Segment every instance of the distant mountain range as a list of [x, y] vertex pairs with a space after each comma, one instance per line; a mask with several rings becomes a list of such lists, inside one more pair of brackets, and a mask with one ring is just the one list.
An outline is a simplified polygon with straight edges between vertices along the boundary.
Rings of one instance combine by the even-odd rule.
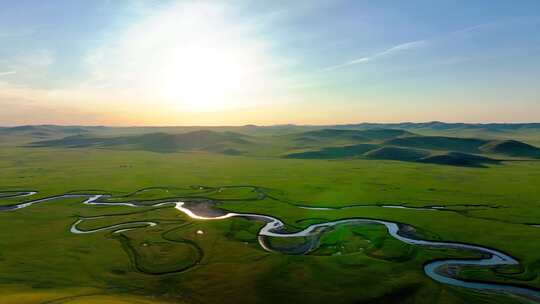
[[286, 124], [280, 125], [260, 126], [251, 124], [242, 126], [171, 126], [135, 127], [118, 127], [96, 126], [70, 126], [48, 125], [30, 125], [11, 127], [0, 127], [0, 133], [27, 133], [40, 132], [49, 133], [53, 132], [76, 133], [111, 130], [161, 130], [165, 131], [182, 130], [236, 130], [248, 132], [254, 132], [262, 130], [274, 131], [281, 130], [332, 129], [398, 129], [405, 130], [426, 129], [442, 131], [449, 130], [485, 130], [494, 132], [501, 131], [529, 130], [534, 129], [540, 130], [540, 123], [448, 123], [437, 121], [416, 123], [412, 122], [392, 123], [368, 123], [325, 125], [304, 125]]
[[540, 138], [540, 124], [451, 124], [439, 122], [423, 123], [375, 124], [369, 123], [328, 127], [286, 125], [262, 127], [252, 125], [236, 127], [120, 127], [55, 126], [51, 125], [8, 127], [0, 128], [0, 144], [13, 141], [23, 146], [35, 148], [106, 149], [167, 153], [200, 151], [232, 155], [279, 157], [294, 159], [373, 159], [460, 166], [480, 167], [509, 160], [540, 159], [540, 149], [530, 142]]
[[540, 123], [448, 123], [437, 121], [431, 121], [433, 122], [413, 123], [415, 122], [392, 123], [361, 123], [357, 124], [335, 125], [336, 126], [351, 128], [367, 128], [365, 129], [382, 128], [407, 129], [427, 129], [440, 130], [463, 129], [481, 129], [494, 131], [503, 130], [533, 129], [540, 129]]

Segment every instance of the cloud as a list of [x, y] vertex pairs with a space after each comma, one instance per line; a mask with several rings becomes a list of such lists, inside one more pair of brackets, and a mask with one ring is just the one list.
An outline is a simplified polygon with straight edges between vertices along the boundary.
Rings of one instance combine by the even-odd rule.
[[485, 30], [492, 29], [501, 24], [500, 23], [495, 21], [493, 22], [489, 22], [475, 25], [460, 29], [450, 33], [448, 36], [457, 35], [465, 35], [477, 33]]
[[464, 36], [476, 34], [480, 33], [484, 31], [493, 31], [515, 26], [528, 26], [535, 25], [540, 22], [540, 18], [536, 17], [532, 18], [528, 17], [517, 17], [515, 18], [508, 18], [495, 20], [488, 22], [478, 24], [460, 29], [451, 32], [448, 36]]
[[417, 49], [423, 47], [428, 43], [424, 40], [419, 40], [400, 44], [392, 47], [380, 52], [374, 54], [370, 56], [354, 59], [344, 63], [324, 68], [323, 71], [330, 71], [350, 66], [368, 62], [372, 61], [381, 57], [389, 56], [403, 51], [412, 50]]
[[[344, 63], [331, 66], [321, 69], [324, 71], [330, 71], [368, 62], [372, 61], [381, 57], [388, 56], [404, 51], [417, 49], [429, 45], [436, 45], [445, 42], [450, 42], [454, 40], [458, 37], [462, 38], [478, 34], [485, 31], [494, 30], [509, 24], [515, 24], [519, 23], [526, 24], [530, 24], [538, 21], [540, 19], [520, 18], [522, 19], [499, 20], [478, 24], [459, 29], [451, 32], [427, 39], [408, 42], [400, 44], [382, 51], [373, 55], [354, 59]], [[452, 62], [452, 58], [447, 61]]]
[[14, 71], [10, 71], [0, 72], [0, 77], [5, 76], [16, 74], [16, 71], [12, 70]]

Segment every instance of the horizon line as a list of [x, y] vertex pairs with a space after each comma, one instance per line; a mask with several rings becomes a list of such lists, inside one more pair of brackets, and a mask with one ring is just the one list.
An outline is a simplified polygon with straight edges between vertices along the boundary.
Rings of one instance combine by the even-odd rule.
[[411, 124], [435, 124], [433, 123], [450, 124], [477, 125], [517, 125], [540, 124], [540, 121], [536, 122], [461, 122], [453, 122], [433, 120], [434, 121], [412, 121], [390, 122], [356, 122], [346, 123], [324, 124], [299, 124], [293, 123], [271, 124], [252, 124], [254, 123], [223, 125], [173, 125], [116, 125], [94, 124], [63, 124], [47, 123], [25, 124], [4, 125], [0, 125], [0, 128], [33, 127], [45, 126], [68, 127], [92, 127], [99, 128], [97, 127], [112, 128], [171, 128], [194, 127], [216, 128], [231, 127], [271, 127], [288, 126], [309, 127], [340, 126], [363, 125], [388, 125]]

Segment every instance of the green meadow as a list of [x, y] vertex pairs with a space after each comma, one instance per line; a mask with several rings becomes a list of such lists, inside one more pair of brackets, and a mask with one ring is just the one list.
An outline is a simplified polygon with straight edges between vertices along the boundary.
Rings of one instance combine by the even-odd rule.
[[[157, 130], [93, 130], [75, 135], [55, 130], [43, 137], [28, 133], [3, 132], [0, 148], [0, 194], [36, 190], [37, 194], [27, 197], [0, 197], [0, 207], [66, 193], [109, 194], [110, 203], [136, 202], [142, 207], [82, 205], [85, 198], [65, 198], [33, 205], [19, 210], [0, 212], [0, 297], [2, 303], [424, 303], [529, 303], [531, 299], [443, 285], [424, 275], [423, 266], [430, 261], [448, 258], [481, 258], [475, 252], [408, 245], [389, 236], [383, 225], [342, 225], [328, 231], [318, 240], [316, 249], [303, 255], [268, 252], [259, 245], [257, 233], [264, 223], [241, 218], [210, 221], [194, 220], [169, 205], [151, 206], [157, 202], [179, 201], [214, 202], [212, 207], [231, 212], [267, 214], [282, 220], [290, 231], [298, 231], [312, 224], [347, 218], [364, 218], [385, 220], [411, 225], [422, 239], [474, 244], [496, 249], [512, 256], [521, 263], [516, 266], [458, 268], [454, 276], [463, 280], [500, 283], [540, 290], [540, 228], [532, 226], [540, 223], [540, 170], [534, 132], [513, 130], [493, 138], [488, 131], [475, 131], [475, 140], [463, 140], [460, 131], [438, 133], [434, 130], [368, 131], [361, 129], [344, 132], [312, 130], [252, 130], [247, 127], [239, 130], [218, 129], [192, 134], [187, 130]], [[78, 219], [84, 219], [77, 227], [85, 232], [123, 223], [124, 233], [107, 230], [85, 234], [72, 234], [69, 229]], [[307, 240], [270, 238], [269, 242], [276, 246], [290, 247]], [[381, 208], [385, 205], [405, 206], [413, 209]], [[312, 210], [299, 207], [325, 207], [333, 210]], [[421, 210], [430, 205], [444, 210]], [[151, 227], [140, 223], [146, 221], [158, 223]], [[517, 132], [520, 141], [510, 141]]]

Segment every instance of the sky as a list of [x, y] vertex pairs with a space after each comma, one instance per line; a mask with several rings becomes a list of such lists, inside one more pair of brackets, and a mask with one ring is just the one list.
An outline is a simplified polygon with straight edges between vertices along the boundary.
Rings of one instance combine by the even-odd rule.
[[453, 122], [540, 122], [540, 0], [427, 0], [391, 1], [387, 0], [231, 1], [103, 0], [83, 1], [61, 0], [42, 1], [26, 0], [0, 0], [0, 125], [44, 124], [133, 126], [138, 125], [155, 125], [332, 124], [366, 122], [442, 121]]

